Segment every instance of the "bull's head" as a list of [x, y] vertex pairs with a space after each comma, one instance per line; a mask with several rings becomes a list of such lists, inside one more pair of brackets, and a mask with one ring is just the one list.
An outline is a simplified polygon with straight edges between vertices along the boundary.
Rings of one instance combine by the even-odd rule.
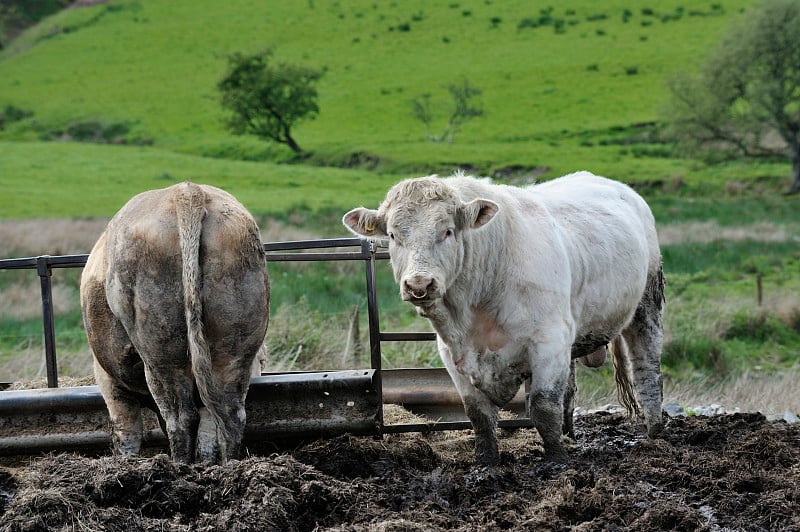
[[358, 208], [352, 210], [343, 217], [343, 224], [358, 236], [375, 239], [388, 239], [390, 256], [395, 279], [400, 287], [400, 293], [403, 299], [421, 307], [430, 305], [443, 296], [461, 271], [464, 257], [464, 235], [469, 231], [483, 226], [491, 220], [498, 211], [498, 204], [486, 199], [474, 199], [464, 203], [456, 191], [444, 180], [432, 176], [403, 181], [393, 187], [377, 210]]

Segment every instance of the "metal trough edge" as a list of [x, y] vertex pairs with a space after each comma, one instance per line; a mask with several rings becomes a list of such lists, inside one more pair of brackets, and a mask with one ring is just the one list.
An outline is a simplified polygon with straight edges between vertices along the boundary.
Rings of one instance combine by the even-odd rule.
[[[410, 412], [431, 419], [429, 423], [420, 423], [384, 425], [384, 432], [424, 432], [432, 430], [457, 430], [471, 428], [465, 413], [461, 399], [450, 377], [445, 368], [431, 368], [419, 369], [418, 368], [382, 370], [382, 395], [384, 404], [399, 404]], [[501, 420], [497, 425], [504, 428], [516, 428], [532, 426], [532, 422], [527, 417], [525, 387], [521, 386], [514, 398], [505, 406], [504, 410], [516, 415], [518, 419], [512, 420]]]
[[[379, 384], [377, 371], [372, 369], [267, 374], [252, 378], [247, 400], [247, 423], [244, 443], [246, 447], [277, 440], [325, 437], [346, 433], [361, 435], [470, 429], [460, 398], [445, 368], [381, 370]], [[107, 449], [111, 446], [110, 425], [104, 401], [97, 386], [83, 386], [26, 390], [0, 391], [0, 455], [25, 454], [50, 451]], [[509, 429], [531, 427], [531, 421], [525, 417], [525, 394], [523, 387], [505, 409], [517, 415], [517, 419], [501, 419], [497, 426]], [[383, 424], [382, 404], [400, 404], [412, 413], [428, 419], [424, 422]], [[166, 439], [149, 410], [143, 409], [146, 419], [144, 447], [165, 447]]]
[[[245, 446], [278, 439], [319, 437], [348, 432], [357, 435], [380, 434], [382, 426], [380, 396], [377, 386], [375, 369], [265, 375], [252, 378], [247, 400], [247, 425], [245, 431]], [[0, 455], [27, 454], [46, 451], [107, 449], [111, 446], [110, 425], [106, 406], [97, 386], [72, 387], [5, 391], [0, 392]], [[165, 446], [166, 439], [149, 411], [142, 409], [146, 416], [144, 446]]]

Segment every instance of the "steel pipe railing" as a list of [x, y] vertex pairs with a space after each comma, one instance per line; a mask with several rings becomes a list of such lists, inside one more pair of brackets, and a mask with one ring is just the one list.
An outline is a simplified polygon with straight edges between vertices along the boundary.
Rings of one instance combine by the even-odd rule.
[[[378, 252], [378, 243], [353, 237], [343, 238], [304, 240], [264, 243], [264, 248], [267, 253], [267, 262], [349, 261], [354, 260], [364, 262], [368, 317], [371, 369], [381, 370], [381, 341], [427, 341], [435, 339], [435, 334], [427, 332], [415, 333], [411, 332], [395, 333], [381, 331], [378, 307], [375, 260], [385, 260], [389, 258], [388, 252]], [[46, 371], [48, 388], [58, 387], [58, 376], [52, 289], [52, 268], [73, 268], [86, 266], [89, 254], [75, 254], [55, 256], [46, 255], [24, 258], [0, 259], [0, 270], [25, 269], [35, 269], [40, 279]], [[358, 247], [359, 251], [307, 251]], [[380, 392], [380, 378], [378, 384]]]

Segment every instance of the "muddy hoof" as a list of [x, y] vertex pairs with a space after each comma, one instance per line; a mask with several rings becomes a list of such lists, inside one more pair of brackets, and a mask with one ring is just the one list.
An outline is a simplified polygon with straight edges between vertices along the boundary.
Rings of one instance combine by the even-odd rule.
[[647, 430], [647, 434], [649, 438], [658, 438], [664, 435], [664, 423], [658, 423], [650, 426]]
[[547, 452], [545, 452], [544, 460], [557, 464], [565, 464], [569, 462], [569, 456], [565, 450], [561, 449], [562, 450], [558, 450]]

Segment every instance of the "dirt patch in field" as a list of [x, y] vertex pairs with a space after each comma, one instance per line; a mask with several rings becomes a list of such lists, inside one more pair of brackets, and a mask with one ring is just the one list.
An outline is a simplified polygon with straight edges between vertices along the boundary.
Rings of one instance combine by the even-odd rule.
[[663, 439], [647, 440], [620, 415], [601, 413], [578, 417], [576, 424], [578, 441], [570, 447], [571, 462], [564, 467], [543, 462], [540, 441], [532, 429], [501, 433], [501, 466], [491, 469], [476, 467], [471, 454], [471, 432], [389, 435], [382, 439], [341, 436], [216, 466], [174, 464], [163, 454], [147, 458], [126, 459], [114, 456], [89, 457], [72, 454], [55, 454], [0, 466], [0, 529], [5, 530], [441, 530], [602, 530], [615, 529], [638, 530], [796, 530], [800, 529], [800, 425], [766, 420], [760, 413], [670, 419]]

